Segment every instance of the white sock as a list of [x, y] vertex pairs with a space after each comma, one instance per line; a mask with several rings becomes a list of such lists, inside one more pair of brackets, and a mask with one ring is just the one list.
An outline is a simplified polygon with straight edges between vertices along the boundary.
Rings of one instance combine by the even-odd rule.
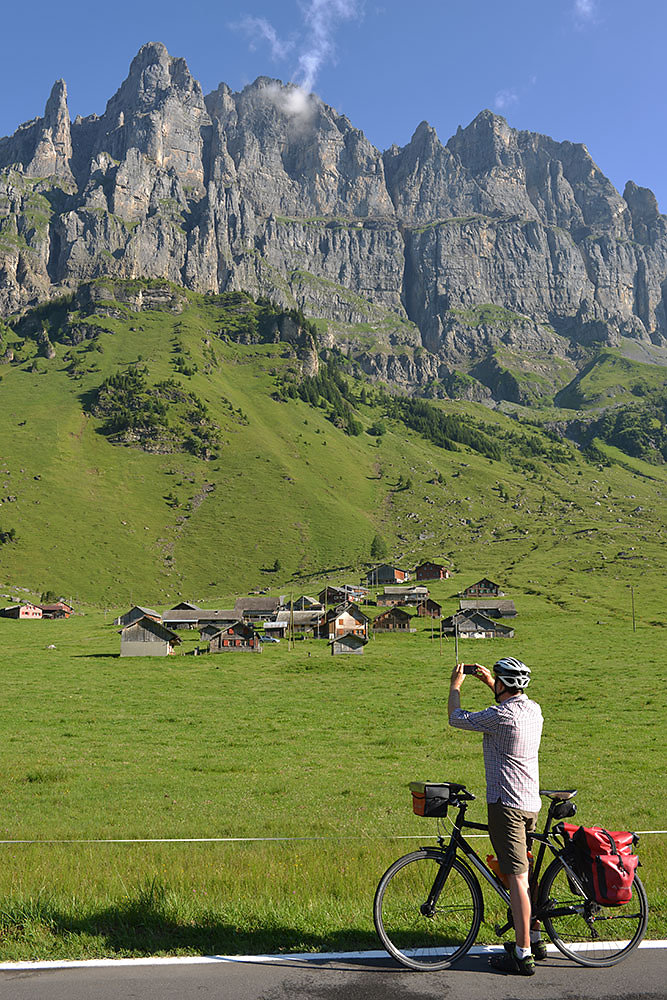
[[518, 959], [522, 960], [528, 957], [531, 953], [530, 948], [522, 948], [515, 944], [515, 949], [516, 955]]
[[541, 940], [541, 930], [530, 930], [530, 942], [533, 943]]

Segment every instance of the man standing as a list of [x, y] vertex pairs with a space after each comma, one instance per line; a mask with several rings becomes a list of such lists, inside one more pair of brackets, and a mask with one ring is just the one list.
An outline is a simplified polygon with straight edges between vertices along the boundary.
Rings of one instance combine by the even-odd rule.
[[546, 949], [538, 930], [531, 930], [531, 902], [529, 888], [529, 866], [527, 851], [530, 835], [535, 830], [538, 813], [540, 809], [538, 755], [543, 723], [540, 705], [526, 697], [524, 691], [530, 680], [530, 669], [512, 656], [496, 661], [492, 673], [482, 665], [474, 664], [474, 675], [493, 690], [496, 704], [480, 712], [466, 712], [460, 706], [460, 692], [465, 676], [463, 664], [458, 664], [452, 673], [448, 704], [449, 724], [455, 728], [483, 732], [483, 750], [486, 776], [489, 835], [503, 873], [508, 877], [511, 906], [517, 945], [505, 944], [505, 954], [489, 961], [494, 968], [519, 975], [534, 975], [536, 958], [546, 958]]

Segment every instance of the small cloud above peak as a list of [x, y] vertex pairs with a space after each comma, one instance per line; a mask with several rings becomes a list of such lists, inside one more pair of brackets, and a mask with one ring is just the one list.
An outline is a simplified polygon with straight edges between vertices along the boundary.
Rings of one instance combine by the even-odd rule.
[[519, 100], [517, 92], [513, 89], [502, 89], [496, 93], [494, 100], [494, 108], [498, 111], [506, 111], [510, 108], [518, 104]]
[[580, 27], [597, 23], [598, 19], [598, 13], [597, 0], [574, 0], [574, 4], [573, 11], [575, 22]]

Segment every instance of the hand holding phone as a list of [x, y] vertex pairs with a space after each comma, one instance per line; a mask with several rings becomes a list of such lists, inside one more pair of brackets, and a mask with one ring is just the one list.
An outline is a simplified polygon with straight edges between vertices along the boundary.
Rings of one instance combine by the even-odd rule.
[[477, 670], [477, 664], [463, 664], [463, 673], [467, 675], [475, 675]]

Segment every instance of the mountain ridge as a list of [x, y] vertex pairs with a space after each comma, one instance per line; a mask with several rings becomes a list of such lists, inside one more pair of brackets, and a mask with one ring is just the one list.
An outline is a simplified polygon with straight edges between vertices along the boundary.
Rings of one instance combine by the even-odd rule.
[[[593, 351], [635, 340], [650, 350], [667, 345], [667, 223], [650, 191], [628, 181], [622, 197], [593, 161], [585, 146], [513, 128], [487, 109], [443, 144], [427, 122], [419, 123], [408, 145], [379, 152], [344, 115], [296, 87], [262, 76], [235, 94], [224, 82], [206, 96], [182, 58], [171, 57], [162, 43], [147, 43], [132, 61], [128, 75], [101, 114], [69, 121], [65, 82], [56, 81], [43, 114], [0, 141], [0, 315], [8, 316], [100, 276], [163, 278], [198, 292], [244, 290], [323, 319], [322, 339], [360, 357], [370, 378], [389, 378], [405, 389], [443, 394], [455, 373], [473, 374], [482, 396], [503, 399], [503, 379], [480, 381], [500, 348], [521, 351], [524, 374], [541, 375], [548, 356], [554, 358], [549, 377], [556, 383], [563, 363], [583, 368]], [[469, 317], [489, 306], [506, 311], [502, 322], [481, 321], [473, 325]], [[540, 401], [540, 378], [536, 377], [523, 402]], [[370, 324], [374, 346], [361, 342]], [[415, 364], [415, 347], [427, 353]]]

